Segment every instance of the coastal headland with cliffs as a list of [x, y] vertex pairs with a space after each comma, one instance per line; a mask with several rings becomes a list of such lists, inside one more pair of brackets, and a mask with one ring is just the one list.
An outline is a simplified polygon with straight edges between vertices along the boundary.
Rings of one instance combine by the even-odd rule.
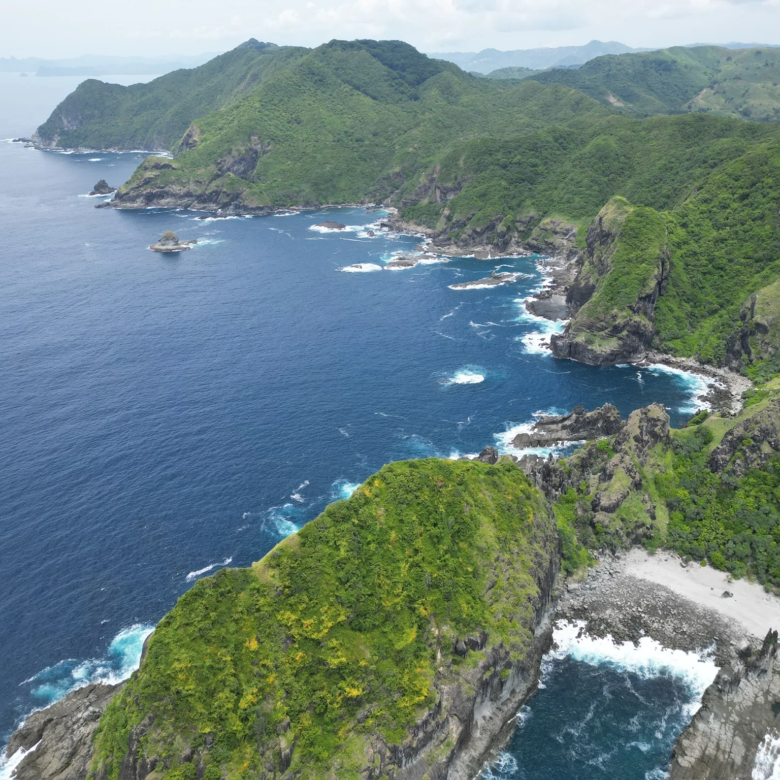
[[[503, 263], [533, 257], [540, 284], [518, 303], [542, 330], [521, 338], [525, 353], [597, 368], [663, 366], [667, 372], [700, 376], [699, 409], [675, 429], [664, 403], [648, 403], [623, 414], [611, 403], [569, 406], [505, 431], [503, 439], [471, 455], [393, 459], [273, 546], [256, 562], [198, 579], [146, 638], [138, 669], [125, 681], [87, 683], [25, 719], [6, 746], [3, 771], [18, 780], [192, 780], [228, 778], [464, 779], [493, 771], [556, 651], [590, 641], [614, 653], [669, 653], [707, 679], [667, 760], [672, 779], [771, 778], [779, 749], [776, 662], [780, 582], [780, 384], [777, 341], [778, 179], [776, 127], [729, 117], [694, 115], [638, 117], [559, 83], [488, 84], [396, 42], [334, 42], [314, 50], [282, 49], [252, 40], [225, 56], [224, 100], [173, 128], [152, 114], [133, 137], [120, 134], [142, 91], [121, 92], [97, 120], [81, 109], [107, 88], [91, 79], [62, 103], [31, 140], [39, 150], [151, 149], [171, 156], [149, 156], [115, 193], [102, 179], [90, 194], [111, 197], [91, 219], [151, 211], [172, 223], [150, 249], [186, 262], [221, 238], [178, 238], [172, 215], [201, 219], [313, 215], [304, 240], [380, 242], [399, 235], [409, 247], [338, 267], [344, 271], [394, 270], [409, 279], [422, 268], [473, 260], [472, 277], [445, 285], [460, 297], [510, 291], [532, 275]], [[453, 106], [478, 100], [504, 102], [483, 139]], [[336, 136], [311, 118], [336, 94], [352, 124]], [[244, 130], [248, 115], [280, 99], [286, 108], [278, 124]], [[483, 386], [486, 375], [471, 366], [442, 378], [441, 389]], [[369, 225], [337, 222], [344, 204], [383, 209]], [[367, 133], [376, 139], [392, 115], [398, 144], [379, 144], [372, 160], [361, 154]], [[232, 78], [250, 69], [258, 85], [250, 103], [234, 99]], [[433, 106], [452, 120], [445, 138], [426, 130]], [[323, 86], [307, 104], [298, 90], [316, 70]], [[505, 323], [468, 321], [480, 339]], [[316, 177], [324, 148], [332, 155]], [[289, 494], [296, 503], [308, 481]], [[615, 158], [632, 161], [615, 173]]]

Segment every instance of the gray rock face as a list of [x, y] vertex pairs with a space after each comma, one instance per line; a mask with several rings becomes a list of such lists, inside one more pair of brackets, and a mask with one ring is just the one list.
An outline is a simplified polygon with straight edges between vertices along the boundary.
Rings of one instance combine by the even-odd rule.
[[675, 745], [669, 780], [751, 780], [757, 750], [764, 737], [777, 729], [780, 724], [780, 665], [777, 661], [778, 631], [770, 631], [760, 648], [748, 648], [735, 660], [723, 666], [715, 681], [705, 692], [701, 708]]
[[333, 221], [326, 221], [319, 223], [315, 226], [332, 230], [342, 230], [347, 229], [345, 225], [341, 223]]
[[569, 442], [595, 439], [616, 434], [623, 428], [624, 424], [617, 409], [611, 404], [607, 404], [589, 413], [581, 404], [568, 414], [560, 416], [545, 416], [535, 423], [530, 433], [519, 433], [513, 440], [513, 446], [520, 449], [551, 446], [558, 442]]
[[27, 754], [16, 769], [14, 780], [85, 780], [92, 755], [92, 737], [101, 716], [112, 697], [121, 690], [123, 684], [113, 686], [97, 683], [78, 689], [47, 709], [33, 713], [12, 736], [5, 753], [9, 757], [21, 749], [28, 752], [37, 745], [36, 749]]
[[95, 185], [93, 189], [90, 194], [91, 196], [100, 195], [107, 195], [112, 193], [116, 191], [116, 188], [109, 186], [105, 180], [106, 179], [100, 179]]
[[709, 464], [712, 471], [721, 473], [728, 472], [739, 478], [752, 469], [763, 467], [780, 449], [780, 399], [772, 399], [766, 408], [735, 426], [727, 433], [711, 455]]
[[164, 253], [175, 253], [190, 249], [192, 244], [197, 243], [197, 240], [192, 240], [180, 241], [179, 237], [173, 231], [167, 230], [163, 235], [156, 243], [149, 247], [154, 251]]
[[508, 272], [497, 273], [493, 271], [490, 276], [482, 279], [459, 283], [449, 285], [450, 289], [457, 290], [465, 289], [497, 286], [511, 284], [517, 280], [520, 274]]
[[477, 458], [477, 460], [484, 463], [493, 464], [497, 463], [499, 459], [499, 453], [494, 447], [488, 446], [482, 450]]

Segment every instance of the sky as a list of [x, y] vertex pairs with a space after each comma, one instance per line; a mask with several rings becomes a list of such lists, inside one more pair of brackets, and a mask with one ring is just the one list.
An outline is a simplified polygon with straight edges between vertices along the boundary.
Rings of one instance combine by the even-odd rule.
[[0, 56], [60, 58], [91, 54], [139, 55], [188, 54], [226, 51], [251, 37], [280, 44], [314, 46], [335, 38], [403, 39], [425, 52], [478, 51], [486, 47], [504, 50], [583, 44], [593, 39], [619, 41], [634, 47], [656, 48], [700, 42], [780, 43], [780, 0], [380, 0], [219, 0], [136, 0], [131, 4], [113, 0], [38, 0], [34, 3], [5, 2], [0, 25]]

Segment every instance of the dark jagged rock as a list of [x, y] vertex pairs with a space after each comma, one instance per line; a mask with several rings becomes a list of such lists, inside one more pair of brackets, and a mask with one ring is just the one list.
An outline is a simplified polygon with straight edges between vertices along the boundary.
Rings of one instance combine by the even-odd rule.
[[331, 230], [338, 230], [340, 231], [346, 229], [345, 225], [341, 223], [333, 221], [325, 221], [317, 224], [316, 226], [314, 226]]
[[765, 408], [731, 428], [724, 436], [720, 444], [715, 448], [710, 457], [709, 464], [712, 471], [720, 473], [728, 472], [737, 477], [743, 476], [752, 469], [762, 467], [780, 451], [780, 398], [773, 398]]
[[105, 180], [106, 179], [100, 179], [95, 185], [93, 189], [90, 193], [91, 196], [102, 195], [107, 195], [116, 192], [116, 188], [109, 186]]
[[197, 240], [191, 239], [192, 240], [181, 241], [173, 231], [167, 230], [157, 243], [150, 246], [153, 251], [164, 253], [175, 253], [190, 249], [192, 244], [197, 243]]
[[92, 755], [92, 737], [101, 716], [113, 696], [121, 690], [124, 685], [108, 685], [97, 683], [76, 690], [50, 707], [33, 713], [12, 736], [6, 749], [6, 756], [10, 757], [20, 750], [28, 751], [37, 746], [22, 759], [14, 775], [15, 780], [85, 780]]
[[513, 439], [513, 446], [519, 449], [550, 446], [560, 442], [568, 442], [588, 440], [616, 434], [623, 428], [624, 424], [616, 407], [609, 403], [591, 412], [587, 412], [582, 405], [577, 406], [568, 414], [560, 416], [545, 416], [538, 420], [529, 433], [520, 433]]
[[[610, 365], [641, 361], [650, 349], [655, 333], [655, 309], [657, 301], [668, 283], [670, 271], [670, 253], [659, 214], [633, 206], [622, 198], [616, 197], [609, 201], [589, 228], [586, 244], [586, 253], [578, 274], [568, 293], [568, 303], [575, 313], [563, 334], [554, 334], [551, 339], [552, 353], [557, 357], [593, 365]], [[605, 291], [613, 269], [613, 261], [620, 246], [620, 236], [625, 224], [638, 212], [639, 219], [652, 223], [658, 241], [643, 246], [642, 251], [655, 252], [655, 257], [634, 300], [616, 306]], [[623, 263], [636, 261], [623, 257]]]
[[458, 283], [450, 285], [450, 289], [456, 290], [497, 286], [511, 284], [515, 282], [521, 274], [506, 272], [498, 273], [493, 271], [489, 277], [473, 281]]
[[[669, 415], [659, 403], [631, 412], [609, 447], [600, 447], [596, 441], [584, 446], [562, 462], [530, 456], [523, 457], [518, 463], [534, 483], [552, 501], [585, 483], [592, 498], [577, 507], [579, 519], [606, 532], [612, 546], [627, 547], [652, 534], [655, 517], [655, 504], [648, 494], [644, 469], [653, 450], [659, 444], [670, 445]], [[615, 517], [617, 512], [631, 493], [638, 493], [641, 511], [632, 512], [631, 519]]]
[[778, 631], [769, 631], [760, 648], [747, 648], [735, 659], [722, 667], [715, 681], [704, 694], [701, 708], [681, 736], [675, 746], [669, 776], [670, 780], [750, 780], [753, 775], [756, 753], [765, 736], [776, 733], [778, 725], [778, 703], [780, 699], [780, 666], [777, 662]]
[[419, 260], [418, 258], [403, 256], [395, 258], [387, 263], [385, 267], [389, 269], [402, 269], [414, 267], [418, 264]]
[[499, 453], [494, 447], [488, 446], [481, 451], [477, 458], [481, 462], [491, 464], [491, 465], [497, 463], [499, 459]]

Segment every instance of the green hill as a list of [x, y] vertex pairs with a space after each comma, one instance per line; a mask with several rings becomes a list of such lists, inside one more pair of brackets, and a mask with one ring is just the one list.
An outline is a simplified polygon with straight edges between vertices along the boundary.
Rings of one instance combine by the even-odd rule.
[[390, 777], [403, 766], [434, 773], [462, 760], [476, 734], [460, 733], [476, 701], [489, 708], [503, 701], [508, 719], [534, 676], [542, 648], [533, 649], [535, 628], [548, 599], [559, 560], [555, 521], [541, 496], [515, 465], [433, 460], [397, 462], [383, 468], [346, 501], [337, 502], [249, 569], [225, 570], [196, 584], [156, 628], [139, 671], [109, 706], [96, 733], [92, 777], [112, 779], [153, 775], [168, 780], [232, 778], [329, 778]]
[[[758, 96], [750, 111], [729, 99], [738, 85], [746, 101], [765, 93], [780, 65], [780, 49], [734, 51], [710, 46], [598, 58], [577, 70], [549, 71], [524, 80], [475, 78], [449, 63], [427, 57], [400, 41], [334, 41], [314, 49], [285, 49], [251, 41], [196, 70], [172, 73], [149, 84], [126, 88], [89, 80], [61, 104], [37, 135], [48, 144], [133, 148], [157, 144], [176, 153], [173, 159], [149, 157], [113, 198], [117, 208], [178, 207], [260, 214], [279, 207], [378, 202], [399, 206], [405, 225], [427, 231], [440, 247], [520, 249], [580, 254], [584, 267], [569, 297], [574, 316], [564, 336], [556, 340], [555, 354], [598, 364], [636, 359], [651, 347], [737, 367], [779, 359], [767, 339], [754, 337], [760, 327], [746, 301], [760, 291], [772, 309], [778, 266], [778, 126], [772, 122], [748, 122], [742, 117], [767, 118]], [[608, 249], [593, 254], [588, 246], [588, 227], [615, 196], [632, 205], [624, 226], [606, 238]], [[731, 118], [689, 108], [697, 101], [721, 101]], [[625, 113], [688, 113], [634, 119]], [[630, 267], [631, 288], [621, 289], [621, 281]], [[654, 237], [642, 248], [646, 228]]]
[[757, 121], [779, 121], [780, 114], [780, 48], [733, 50], [712, 46], [690, 47], [678, 47], [646, 53], [603, 56], [590, 61], [577, 70], [555, 69], [533, 75], [534, 80], [544, 84], [556, 83], [579, 89], [605, 104], [629, 113], [644, 115], [669, 113], [700, 112], [745, 118]]
[[88, 148], [130, 150], [142, 149], [160, 151], [172, 150], [179, 141], [193, 119], [225, 107], [258, 87], [265, 79], [304, 56], [309, 50], [289, 47], [283, 48], [251, 39], [235, 49], [196, 68], [178, 70], [146, 83], [127, 86], [105, 83], [95, 79], [86, 80], [54, 110], [49, 118], [36, 132], [35, 139], [40, 145], [58, 148]]
[[539, 72], [538, 71], [528, 68], [517, 66], [510, 66], [494, 70], [485, 75], [490, 79], [515, 79], [519, 80], [531, 77]]

